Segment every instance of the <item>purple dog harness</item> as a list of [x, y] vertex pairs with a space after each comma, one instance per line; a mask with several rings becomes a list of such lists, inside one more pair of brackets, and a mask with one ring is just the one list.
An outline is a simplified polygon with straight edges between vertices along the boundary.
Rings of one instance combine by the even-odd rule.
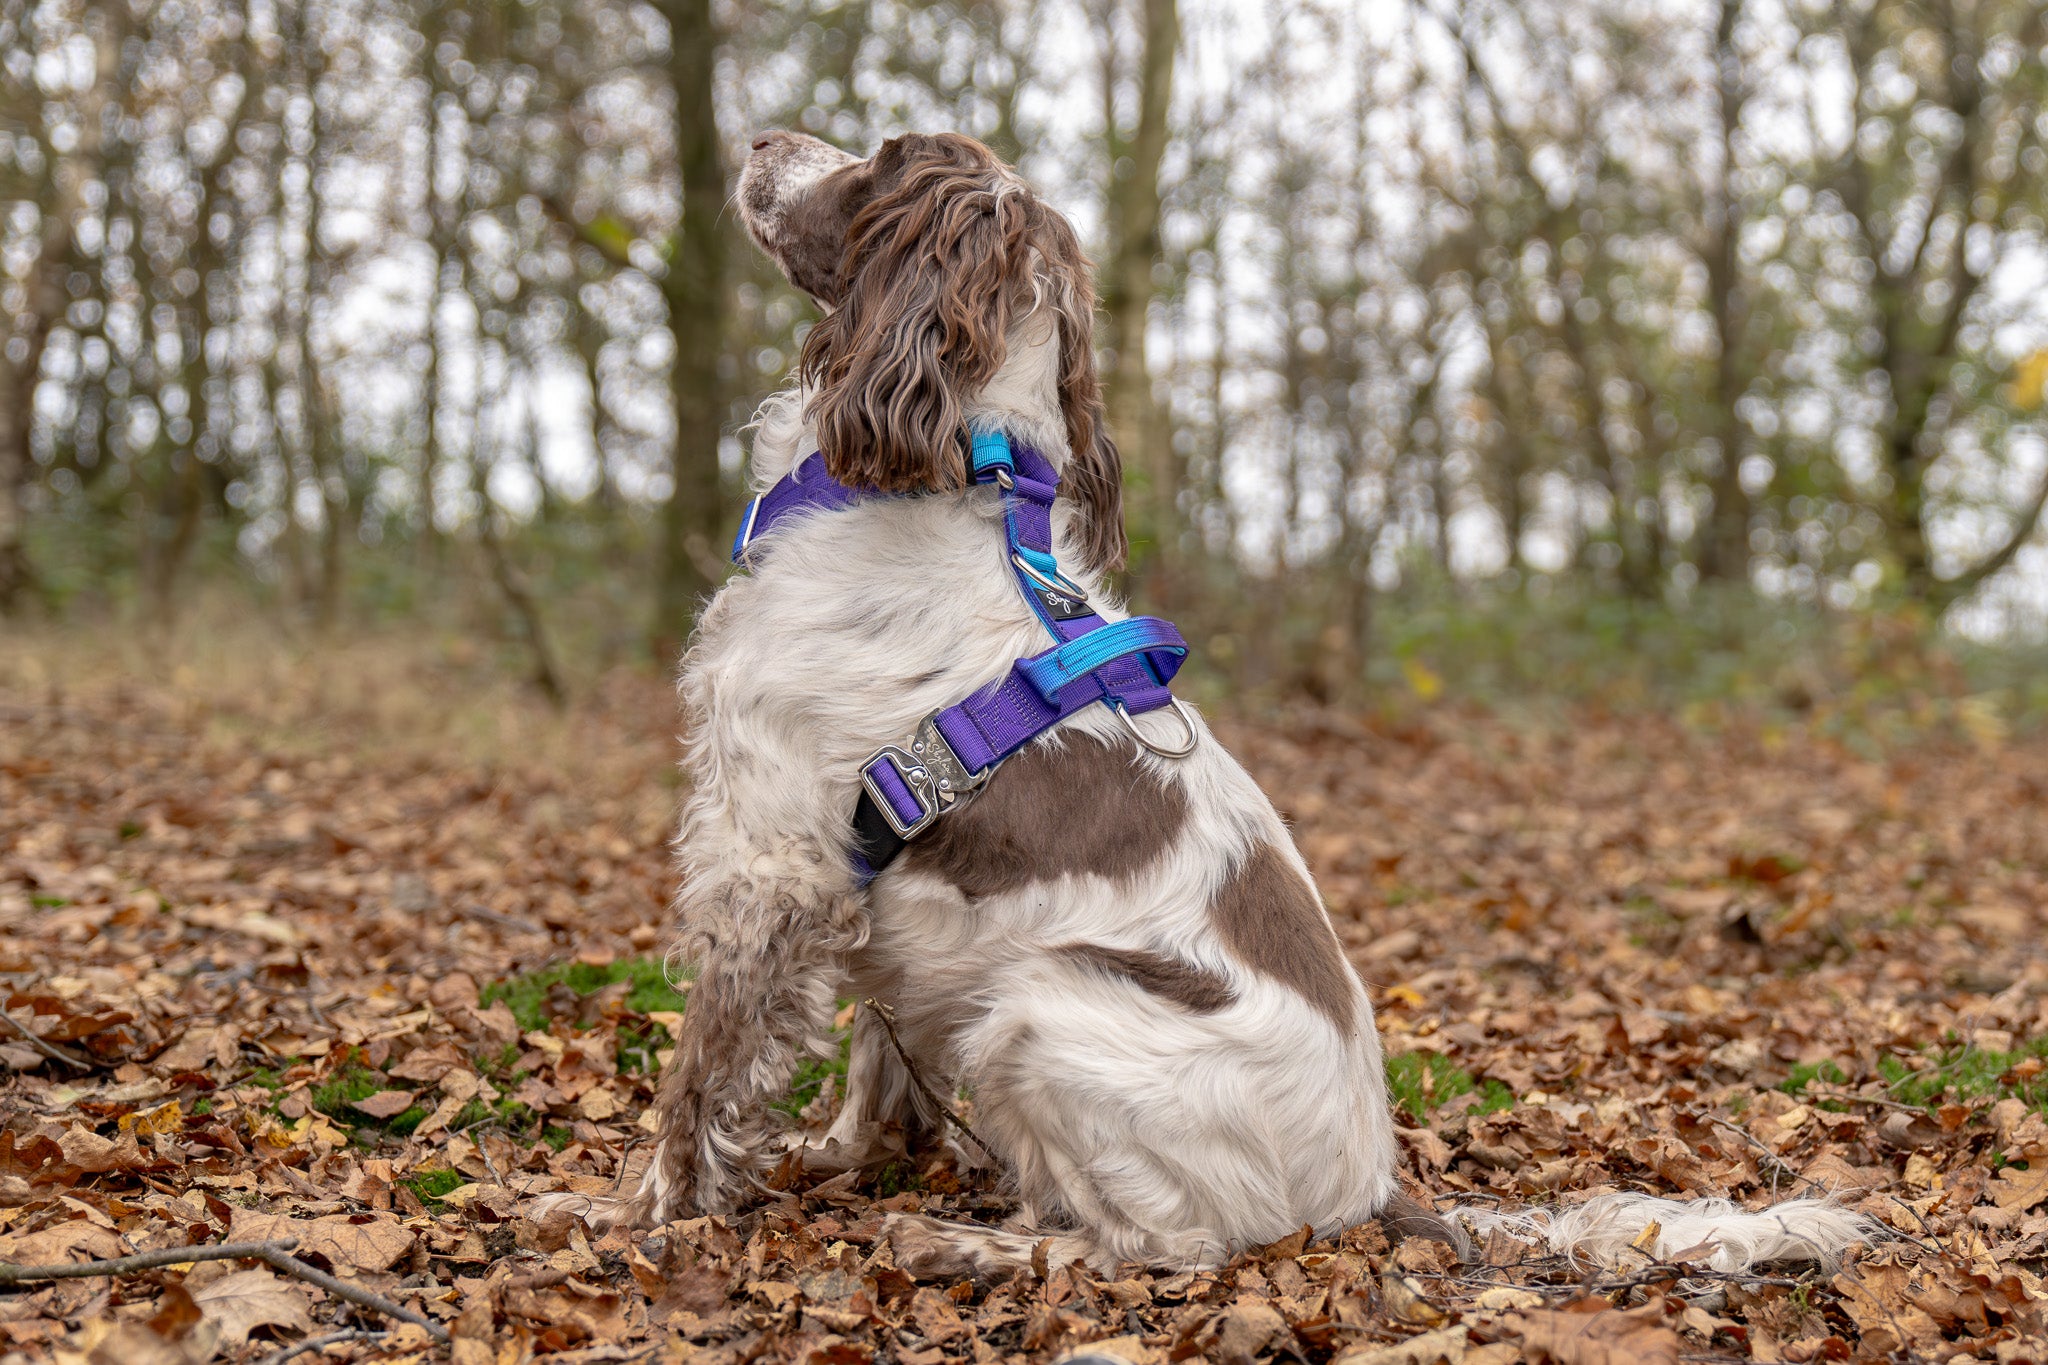
[[[861, 765], [862, 793], [853, 819], [855, 868], [863, 884], [875, 878], [902, 849], [968, 792], [982, 785], [1001, 762], [1067, 717], [1096, 702], [1107, 704], [1141, 745], [1166, 757], [1185, 757], [1197, 743], [1194, 723], [1166, 686], [1185, 659], [1187, 644], [1170, 622], [1146, 616], [1108, 623], [1093, 610], [1085, 591], [1061, 574], [1051, 551], [1051, 511], [1058, 484], [1058, 471], [1036, 450], [1013, 446], [1002, 432], [973, 435], [971, 451], [974, 482], [996, 484], [1001, 490], [1010, 563], [1020, 589], [1055, 642], [1053, 649], [1016, 661], [1009, 672], [960, 702], [927, 715], [907, 744], [881, 747]], [[822, 453], [813, 453], [750, 505], [732, 550], [732, 561], [746, 568], [753, 544], [787, 517], [806, 512], [840, 509], [885, 494], [845, 487], [828, 476]], [[1187, 743], [1179, 749], [1160, 748], [1135, 729], [1131, 715], [1174, 706], [1187, 730]]]

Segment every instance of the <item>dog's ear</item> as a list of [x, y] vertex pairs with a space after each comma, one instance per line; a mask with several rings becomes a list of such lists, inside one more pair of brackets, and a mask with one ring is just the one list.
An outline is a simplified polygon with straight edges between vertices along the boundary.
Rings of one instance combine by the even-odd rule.
[[1081, 513], [1078, 535], [1085, 568], [1099, 574], [1117, 570], [1127, 561], [1128, 545], [1123, 517], [1121, 456], [1108, 428], [1094, 354], [1094, 294], [1092, 268], [1070, 226], [1059, 215], [1048, 211], [1040, 241], [1041, 297], [1049, 302], [1058, 320], [1060, 335], [1060, 399], [1072, 453], [1061, 484]]
[[803, 344], [802, 373], [815, 390], [810, 409], [828, 470], [841, 483], [895, 492], [957, 488], [967, 481], [960, 396], [984, 386], [1004, 363], [1006, 336], [1030, 267], [1031, 198], [980, 145], [955, 134], [894, 139], [876, 156], [877, 180], [890, 182], [857, 214], [849, 231], [838, 306], [813, 328]]
[[1099, 575], [1121, 568], [1129, 552], [1122, 511], [1122, 468], [1120, 455], [1099, 409], [1092, 415], [1092, 436], [1083, 447], [1075, 448], [1062, 485], [1074, 500], [1081, 514], [1079, 533], [1084, 567]]

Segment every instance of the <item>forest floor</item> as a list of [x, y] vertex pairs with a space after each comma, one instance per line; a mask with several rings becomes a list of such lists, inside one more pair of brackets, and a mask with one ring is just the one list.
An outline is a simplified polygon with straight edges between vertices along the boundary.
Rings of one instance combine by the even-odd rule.
[[[1497, 1240], [1473, 1266], [1424, 1241], [1392, 1248], [1375, 1224], [1323, 1243], [1298, 1235], [1203, 1274], [1058, 1268], [1001, 1286], [914, 1283], [874, 1237], [885, 1209], [985, 1220], [1004, 1213], [1001, 1190], [943, 1149], [916, 1153], [862, 1183], [780, 1176], [778, 1197], [740, 1216], [602, 1237], [521, 1216], [529, 1193], [610, 1190], [647, 1155], [640, 1115], [686, 995], [659, 972], [676, 780], [673, 701], [660, 678], [624, 671], [592, 682], [563, 716], [527, 700], [464, 652], [361, 644], [165, 661], [155, 678], [18, 651], [0, 658], [0, 1002], [34, 1040], [0, 1025], [0, 1261], [37, 1265], [205, 1243], [296, 1237], [298, 1258], [447, 1328], [452, 1348], [259, 1262], [228, 1260], [0, 1288], [0, 1361], [112, 1365], [264, 1360], [307, 1338], [380, 1330], [320, 1348], [328, 1361], [853, 1361], [1046, 1360], [1090, 1340], [1129, 1360], [1385, 1361], [2048, 1360], [2048, 739], [1980, 731], [1858, 747], [1798, 726], [1566, 712], [1542, 720], [1412, 705], [1400, 720], [1316, 710], [1220, 718], [1219, 730], [1287, 814], [1380, 1015], [1413, 1189], [1439, 1202], [1527, 1207], [1621, 1189], [1765, 1200], [1829, 1192], [1892, 1230], [1841, 1268], [1726, 1278], [1680, 1263], [1577, 1270]], [[787, 1105], [815, 1120], [834, 1104], [836, 1079], [813, 1070]]]

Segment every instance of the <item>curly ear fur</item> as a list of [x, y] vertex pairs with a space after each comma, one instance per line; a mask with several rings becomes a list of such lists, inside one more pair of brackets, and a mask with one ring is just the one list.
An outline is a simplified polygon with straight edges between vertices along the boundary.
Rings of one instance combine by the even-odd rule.
[[1037, 307], [1050, 305], [1060, 322], [1060, 396], [1072, 454], [1064, 485], [1082, 511], [1082, 552], [1090, 568], [1101, 572], [1120, 566], [1127, 552], [1121, 513], [1121, 464], [1105, 426], [1093, 352], [1094, 293], [1090, 265], [1066, 220], [1030, 192], [985, 146], [961, 135], [892, 138], [871, 161], [875, 195], [852, 219], [840, 268], [838, 306], [813, 328], [804, 342], [800, 372], [816, 392], [809, 409], [831, 474], [842, 483], [898, 492], [958, 488], [967, 481], [961, 398], [986, 385], [1003, 365], [1011, 326]]
[[986, 385], [1006, 358], [1005, 340], [1030, 258], [1030, 197], [980, 145], [960, 136], [893, 138], [876, 157], [877, 183], [888, 185], [852, 220], [842, 269], [840, 305], [811, 329], [801, 353], [804, 379], [816, 386], [811, 412], [829, 471], [839, 482], [897, 492], [961, 487], [965, 480], [960, 394]]
[[1074, 500], [1082, 513], [1080, 532], [1085, 565], [1099, 575], [1123, 566], [1129, 552], [1122, 511], [1122, 468], [1120, 455], [1107, 427], [1093, 344], [1095, 301], [1091, 266], [1068, 222], [1051, 212], [1039, 244], [1041, 263], [1061, 332], [1060, 395], [1072, 453], [1061, 486]]

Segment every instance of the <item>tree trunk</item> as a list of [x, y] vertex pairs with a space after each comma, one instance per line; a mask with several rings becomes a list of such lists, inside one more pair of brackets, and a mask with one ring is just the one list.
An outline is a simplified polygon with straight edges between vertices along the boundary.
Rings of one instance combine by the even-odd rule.
[[170, 452], [172, 480], [165, 503], [171, 521], [149, 583], [161, 624], [174, 622], [181, 599], [176, 587], [198, 537], [206, 505], [207, 465], [225, 462], [233, 407], [216, 400], [229, 381], [225, 375], [215, 375], [206, 345], [217, 324], [230, 325], [228, 300], [234, 293], [223, 278], [231, 259], [226, 244], [215, 240], [211, 227], [214, 205], [233, 202], [229, 174], [232, 163], [233, 130], [240, 128], [243, 110], [249, 107], [246, 93], [227, 119], [232, 134], [201, 178], [190, 263], [201, 281], [196, 300], [184, 313], [184, 363], [188, 373], [197, 375], [193, 425], [190, 439]]
[[43, 217], [39, 255], [31, 278], [25, 328], [22, 335], [26, 350], [18, 364], [7, 357], [7, 337], [0, 333], [0, 615], [18, 608], [36, 581], [26, 547], [24, 494], [33, 468], [31, 445], [34, 394], [40, 378], [42, 352], [52, 324], [64, 307], [64, 279], [70, 268], [69, 204], [49, 200]]
[[1734, 136], [1742, 114], [1742, 72], [1733, 37], [1743, 0], [1721, 0], [1716, 32], [1717, 84], [1720, 164], [1709, 210], [1709, 234], [1704, 255], [1708, 276], [1709, 303], [1718, 344], [1712, 424], [1720, 451], [1720, 466], [1713, 479], [1711, 516], [1700, 543], [1698, 567], [1702, 577], [1746, 584], [1749, 574], [1750, 501], [1740, 479], [1741, 433], [1736, 407], [1743, 388], [1740, 351], [1743, 317], [1739, 297], [1737, 248], [1741, 209], [1734, 183]]
[[[1180, 533], [1177, 496], [1181, 482], [1167, 417], [1153, 397], [1146, 355], [1146, 324], [1154, 291], [1152, 270], [1161, 253], [1159, 172], [1167, 144], [1172, 78], [1179, 38], [1176, 0], [1143, 0], [1143, 45], [1138, 57], [1138, 122], [1127, 141], [1112, 123], [1105, 129], [1109, 155], [1107, 190], [1109, 249], [1103, 280], [1108, 417], [1127, 469], [1136, 475], [1140, 496], [1133, 501], [1139, 522], [1136, 539], [1152, 548], [1147, 577], [1156, 606], [1168, 607]], [[1113, 65], [1105, 63], [1105, 81], [1112, 79]]]
[[664, 284], [675, 348], [671, 386], [676, 420], [672, 490], [664, 510], [652, 641], [658, 654], [671, 654], [688, 631], [697, 598], [712, 585], [719, 557], [717, 548], [724, 509], [719, 460], [722, 396], [718, 365], [727, 329], [726, 246], [719, 221], [724, 201], [725, 181], [713, 97], [716, 38], [710, 0], [667, 0], [671, 29], [670, 74], [675, 100], [675, 130], [682, 191], [680, 238]]
[[[517, 622], [529, 649], [533, 683], [556, 708], [563, 707], [567, 696], [538, 601], [506, 549], [496, 527], [500, 509], [490, 491], [481, 424], [478, 428], [469, 459], [470, 488], [477, 504], [476, 530], [491, 578]], [[506, 353], [493, 381], [480, 381], [478, 411], [496, 411], [503, 403], [511, 367], [510, 354]], [[495, 466], [497, 451], [491, 451], [491, 464]]]

